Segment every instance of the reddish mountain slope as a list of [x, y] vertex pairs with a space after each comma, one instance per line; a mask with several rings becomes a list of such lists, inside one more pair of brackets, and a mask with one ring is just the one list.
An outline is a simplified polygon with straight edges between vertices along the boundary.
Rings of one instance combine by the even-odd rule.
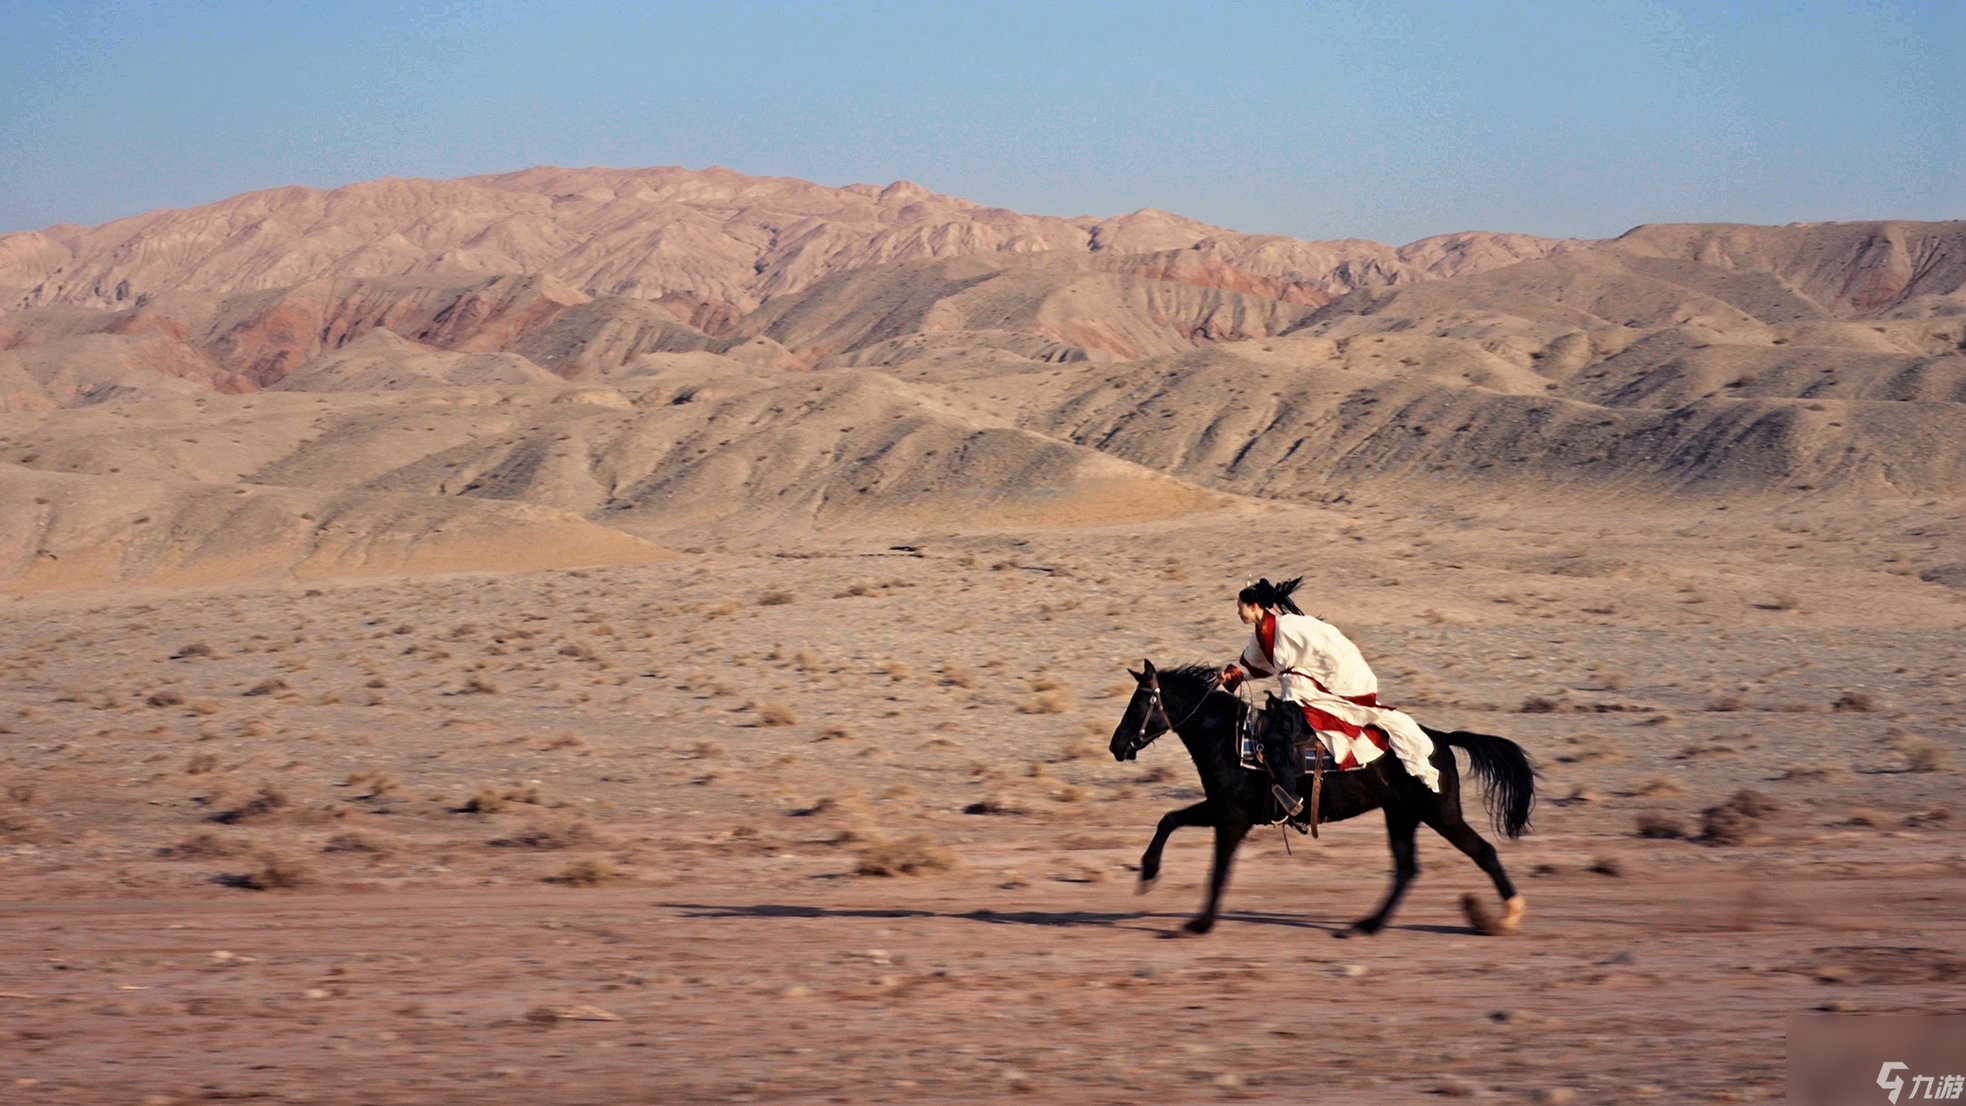
[[722, 169], [541, 169], [449, 181], [384, 179], [328, 190], [293, 187], [250, 193], [191, 209], [155, 211], [91, 228], [69, 225], [0, 236], [0, 310], [56, 304], [119, 307], [164, 290], [224, 293], [282, 288], [322, 279], [444, 276], [453, 284], [493, 274], [544, 274], [591, 295], [683, 301], [677, 312], [704, 329], [839, 272], [881, 263], [983, 254], [1058, 251], [1125, 255], [1205, 247], [1229, 273], [1206, 283], [1242, 292], [1252, 277], [1305, 288], [1293, 302], [1309, 302], [1358, 287], [1446, 277], [1540, 256], [1578, 243], [1529, 236], [1476, 233], [1431, 238], [1400, 249], [1360, 240], [1309, 242], [1273, 235], [1246, 235], [1151, 209], [1107, 219], [1030, 216], [933, 193], [908, 182], [831, 188], [794, 179], [749, 177]]

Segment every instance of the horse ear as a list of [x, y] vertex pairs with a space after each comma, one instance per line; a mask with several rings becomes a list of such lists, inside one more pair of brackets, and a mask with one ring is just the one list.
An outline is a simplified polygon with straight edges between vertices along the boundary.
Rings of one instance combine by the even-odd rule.
[[1144, 685], [1147, 681], [1148, 677], [1145, 673], [1128, 670], [1129, 674], [1136, 680], [1136, 683]]
[[1143, 659], [1143, 667], [1145, 675], [1150, 679], [1156, 675], [1156, 668], [1150, 660]]

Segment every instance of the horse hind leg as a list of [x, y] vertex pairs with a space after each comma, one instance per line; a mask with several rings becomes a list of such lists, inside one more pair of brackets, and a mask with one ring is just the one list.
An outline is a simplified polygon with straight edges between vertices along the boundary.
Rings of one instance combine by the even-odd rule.
[[1462, 908], [1472, 927], [1479, 933], [1490, 936], [1510, 935], [1516, 932], [1526, 912], [1526, 902], [1507, 875], [1492, 844], [1479, 835], [1457, 812], [1443, 811], [1441, 824], [1436, 827], [1443, 837], [1471, 858], [1490, 877], [1503, 901], [1503, 914], [1493, 914], [1479, 896], [1471, 892], [1462, 897]]
[[1374, 914], [1356, 922], [1338, 936], [1371, 935], [1378, 933], [1385, 925], [1419, 871], [1415, 835], [1419, 818], [1409, 811], [1388, 805], [1385, 809], [1390, 848], [1394, 859], [1394, 881], [1384, 900]]

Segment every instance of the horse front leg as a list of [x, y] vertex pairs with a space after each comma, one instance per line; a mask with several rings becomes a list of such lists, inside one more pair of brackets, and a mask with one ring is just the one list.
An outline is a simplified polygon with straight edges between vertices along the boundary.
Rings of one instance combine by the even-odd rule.
[[1184, 924], [1184, 929], [1191, 934], [1205, 934], [1211, 930], [1217, 918], [1221, 896], [1228, 877], [1234, 854], [1250, 828], [1247, 823], [1228, 825], [1218, 823], [1216, 827], [1215, 848], [1208, 895], [1203, 913]]
[[1155, 835], [1141, 859], [1137, 890], [1143, 894], [1159, 876], [1163, 850], [1173, 831], [1178, 828], [1214, 824], [1214, 811], [1209, 799], [1188, 807], [1168, 812], [1159, 821]]

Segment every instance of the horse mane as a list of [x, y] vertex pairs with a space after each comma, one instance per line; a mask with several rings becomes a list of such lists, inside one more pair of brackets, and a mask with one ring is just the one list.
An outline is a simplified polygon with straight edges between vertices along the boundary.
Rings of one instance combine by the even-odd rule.
[[1203, 695], [1219, 688], [1221, 670], [1219, 666], [1203, 663], [1196, 663], [1158, 670], [1157, 675], [1164, 685], [1170, 682], [1187, 686], [1180, 689]]

